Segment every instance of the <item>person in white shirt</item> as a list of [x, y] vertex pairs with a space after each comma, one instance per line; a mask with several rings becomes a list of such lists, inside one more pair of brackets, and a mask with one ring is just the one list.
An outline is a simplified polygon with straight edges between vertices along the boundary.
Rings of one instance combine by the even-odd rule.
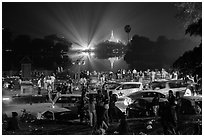
[[51, 81], [52, 90], [54, 90], [54, 86], [55, 78], [53, 74], [51, 77], [50, 75]]

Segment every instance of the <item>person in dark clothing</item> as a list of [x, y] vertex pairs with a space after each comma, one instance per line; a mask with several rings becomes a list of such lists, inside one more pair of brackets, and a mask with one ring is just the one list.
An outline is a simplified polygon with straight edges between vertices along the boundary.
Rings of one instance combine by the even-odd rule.
[[173, 91], [171, 90], [169, 90], [169, 94], [168, 99], [170, 107], [171, 113], [173, 117], [173, 122], [174, 120], [173, 124], [174, 122], [174, 126], [176, 126], [177, 122], [176, 107], [176, 99], [174, 95], [173, 96]]
[[172, 116], [171, 109], [170, 110], [171, 106], [170, 106], [169, 102], [165, 101], [167, 102], [163, 102], [160, 107], [159, 112], [159, 113], [161, 117], [160, 121], [163, 128], [163, 131], [164, 135], [172, 134], [176, 134], [174, 127], [173, 114]]
[[152, 101], [152, 104], [153, 112], [156, 117], [158, 116], [159, 104], [160, 97], [159, 94], [156, 94]]
[[69, 82], [68, 85], [68, 90], [69, 92], [68, 93], [72, 94], [72, 82]]
[[17, 112], [12, 112], [12, 118], [9, 120], [8, 125], [8, 129], [6, 130], [10, 131], [14, 131], [19, 129], [19, 125], [18, 120], [17, 118], [18, 114]]
[[179, 125], [178, 125], [180, 122], [179, 123], [180, 119], [181, 114], [180, 116], [181, 110], [181, 101], [180, 92], [176, 92], [175, 102], [176, 108], [175, 106], [176, 118], [176, 122], [175, 120], [176, 128], [177, 132], [179, 132], [178, 129], [179, 131], [178, 127], [179, 129]]
[[98, 129], [102, 127], [102, 124], [104, 120], [104, 114], [105, 110], [104, 105], [104, 97], [101, 91], [102, 90], [98, 90], [98, 94], [96, 98], [96, 109], [97, 123], [97, 127]]
[[108, 93], [106, 89], [106, 86], [103, 90], [103, 96], [104, 100], [103, 98], [104, 106], [104, 120], [107, 125], [109, 125], [109, 116], [108, 112], [109, 108], [109, 97]]
[[62, 86], [62, 94], [66, 94], [68, 89], [68, 86], [66, 82], [64, 82]]
[[56, 87], [56, 91], [61, 93], [62, 87], [61, 89], [61, 85], [59, 85]]
[[129, 133], [129, 127], [126, 119], [126, 115], [123, 113], [121, 117], [120, 122], [118, 129], [119, 135], [128, 135]]
[[109, 117], [110, 121], [108, 122], [112, 123], [114, 118], [116, 118], [117, 122], [118, 120], [118, 116], [117, 111], [115, 105], [116, 100], [117, 102], [117, 97], [111, 93], [113, 92], [111, 90], [109, 93], [110, 102], [109, 100], [109, 111], [108, 109], [109, 113]]
[[82, 89], [82, 92], [80, 101], [80, 105], [78, 109], [79, 110], [80, 118], [80, 119], [81, 124], [84, 120], [85, 114], [85, 102], [86, 94], [86, 90]]

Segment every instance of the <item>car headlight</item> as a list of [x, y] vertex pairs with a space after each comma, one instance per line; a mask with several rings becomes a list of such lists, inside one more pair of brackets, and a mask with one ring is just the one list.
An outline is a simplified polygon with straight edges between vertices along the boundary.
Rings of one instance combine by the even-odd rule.
[[3, 97], [3, 99], [2, 97], [3, 101], [8, 101], [12, 100], [8, 97]]
[[7, 104], [11, 102], [12, 102], [12, 98], [10, 97], [2, 97], [2, 102]]
[[132, 100], [129, 98], [125, 98], [124, 103], [124, 105], [128, 106], [128, 105], [132, 103]]

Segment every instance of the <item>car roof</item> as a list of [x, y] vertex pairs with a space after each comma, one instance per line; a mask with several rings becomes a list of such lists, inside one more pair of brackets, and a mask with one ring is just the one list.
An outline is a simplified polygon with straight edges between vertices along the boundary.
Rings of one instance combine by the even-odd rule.
[[43, 114], [47, 112], [57, 113], [62, 112], [69, 112], [72, 110], [65, 108], [63, 108], [55, 106], [54, 108], [51, 107], [46, 109], [45, 111], [41, 112], [41, 114]]
[[[152, 102], [152, 101], [154, 97], [144, 97], [136, 99], [139, 100], [144, 100], [148, 102]], [[159, 98], [159, 102], [163, 102], [168, 101], [166, 98]]]
[[81, 97], [81, 94], [61, 94], [60, 97]]
[[165, 94], [157, 90], [141, 90], [133, 93], [136, 93], [134, 94], [139, 93], [151, 92], [156, 93], [160, 93], [165, 95]]
[[113, 81], [107, 81], [103, 84], [119, 84], [119, 82]]
[[161, 83], [174, 82], [184, 82], [184, 80], [179, 79], [177, 80], [164, 80], [154, 81], [151, 83]]
[[185, 96], [181, 97], [181, 98], [189, 100], [193, 100], [202, 101], [202, 97], [200, 96]]
[[[135, 92], [128, 95], [128, 97], [130, 97], [136, 95], [137, 95], [148, 92], [157, 93], [161, 94], [165, 96], [165, 94], [161, 92], [154, 90], [142, 90]], [[136, 96], [135, 98], [137, 98]]]
[[143, 84], [140, 82], [120, 82], [120, 84]]
[[99, 94], [96, 92], [87, 92], [87, 94]]

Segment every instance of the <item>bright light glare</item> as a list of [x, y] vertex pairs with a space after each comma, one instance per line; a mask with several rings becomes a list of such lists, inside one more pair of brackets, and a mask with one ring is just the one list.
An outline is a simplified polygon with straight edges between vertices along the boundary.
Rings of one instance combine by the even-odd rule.
[[129, 104], [126, 99], [125, 101], [124, 99], [124, 105], [128, 106], [127, 105]]
[[88, 48], [91, 50], [92, 50], [96, 49], [93, 47]]
[[91, 51], [90, 56], [94, 56], [95, 54], [96, 53], [92, 52]]
[[3, 97], [3, 101], [9, 101], [10, 99], [11, 98], [5, 97]]
[[88, 56], [90, 54], [87, 52], [83, 52], [84, 57], [85, 56]]
[[126, 98], [124, 101], [124, 105], [126, 105], [126, 106], [132, 103], [132, 100], [130, 98]]

